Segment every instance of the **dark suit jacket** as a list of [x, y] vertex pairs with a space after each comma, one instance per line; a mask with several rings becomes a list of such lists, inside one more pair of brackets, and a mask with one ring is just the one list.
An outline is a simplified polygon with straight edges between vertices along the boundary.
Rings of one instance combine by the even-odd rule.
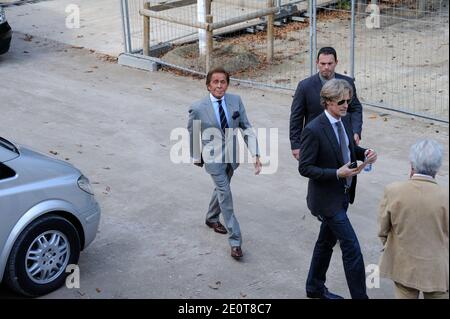
[[[348, 200], [345, 191], [345, 179], [338, 179], [336, 173], [337, 169], [344, 165], [339, 144], [330, 122], [324, 112], [308, 124], [302, 132], [300, 150], [299, 171], [301, 175], [309, 178], [307, 200], [308, 207], [313, 215], [329, 216], [333, 216], [337, 209], [342, 208], [345, 202], [353, 203], [354, 199], [357, 180], [356, 176], [353, 177]], [[350, 126], [346, 121], [342, 121], [344, 125], [350, 144], [351, 161], [364, 160], [364, 153], [366, 149], [356, 146], [352, 135]]]
[[[299, 83], [295, 93], [291, 108], [290, 123], [290, 133], [291, 149], [299, 149], [302, 130], [309, 122], [323, 112], [324, 108], [320, 103], [320, 92], [323, 86], [318, 73], [308, 78], [303, 80]], [[353, 79], [349, 77], [336, 73], [334, 78], [347, 80], [352, 85], [353, 91], [352, 101], [348, 108], [347, 120], [351, 123], [352, 131], [354, 133], [358, 133], [361, 138], [362, 125], [363, 121], [362, 116], [362, 106], [357, 97], [356, 90]]]

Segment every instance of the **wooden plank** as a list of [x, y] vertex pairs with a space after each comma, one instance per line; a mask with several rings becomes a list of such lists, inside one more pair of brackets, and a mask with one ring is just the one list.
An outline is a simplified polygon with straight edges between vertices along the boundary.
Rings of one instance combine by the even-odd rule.
[[201, 29], [208, 30], [208, 28], [209, 24], [200, 22], [195, 22], [189, 21], [186, 19], [168, 16], [157, 12], [153, 12], [150, 10], [144, 9], [140, 9], [139, 12], [141, 15], [151, 17], [149, 18], [154, 18], [170, 22], [188, 26], [191, 27]]
[[272, 8], [261, 9], [251, 13], [221, 21], [221, 22], [212, 23], [211, 28], [214, 30], [229, 26], [235, 24], [236, 24], [264, 16], [270, 15], [275, 13], [279, 10], [278, 9], [277, 7], [270, 7]]
[[150, 10], [153, 11], [158, 12], [181, 7], [190, 5], [198, 3], [197, 2], [197, 0], [179, 0], [177, 1], [169, 2], [153, 6], [150, 7]]

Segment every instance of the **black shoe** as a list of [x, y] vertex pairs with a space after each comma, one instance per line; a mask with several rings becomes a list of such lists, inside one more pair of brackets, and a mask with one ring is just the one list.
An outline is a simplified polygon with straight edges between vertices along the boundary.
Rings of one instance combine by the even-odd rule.
[[208, 227], [213, 228], [214, 231], [221, 234], [227, 234], [227, 231], [225, 227], [219, 222], [210, 222], [206, 221], [205, 223]]
[[235, 246], [231, 247], [231, 257], [236, 258], [234, 259], [239, 259], [243, 257], [243, 255], [242, 250], [240, 246]]
[[343, 297], [330, 292], [326, 287], [322, 293], [313, 293], [307, 292], [307, 296], [308, 298], [319, 299], [344, 299]]

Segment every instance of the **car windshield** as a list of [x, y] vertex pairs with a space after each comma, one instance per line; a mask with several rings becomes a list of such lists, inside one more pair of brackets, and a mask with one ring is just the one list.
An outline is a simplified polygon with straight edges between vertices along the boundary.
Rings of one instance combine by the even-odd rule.
[[0, 147], [3, 147], [17, 154], [19, 154], [19, 152], [16, 146], [7, 140], [2, 137], [0, 137]]

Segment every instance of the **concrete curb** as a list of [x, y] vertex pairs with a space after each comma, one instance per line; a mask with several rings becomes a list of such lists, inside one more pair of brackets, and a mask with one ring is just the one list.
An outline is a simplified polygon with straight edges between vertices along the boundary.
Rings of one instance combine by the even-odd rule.
[[160, 67], [160, 63], [158, 63], [156, 58], [143, 56], [142, 55], [127, 53], [123, 53], [119, 55], [118, 60], [118, 64], [130, 67], [149, 71], [153, 72], [157, 72]]

